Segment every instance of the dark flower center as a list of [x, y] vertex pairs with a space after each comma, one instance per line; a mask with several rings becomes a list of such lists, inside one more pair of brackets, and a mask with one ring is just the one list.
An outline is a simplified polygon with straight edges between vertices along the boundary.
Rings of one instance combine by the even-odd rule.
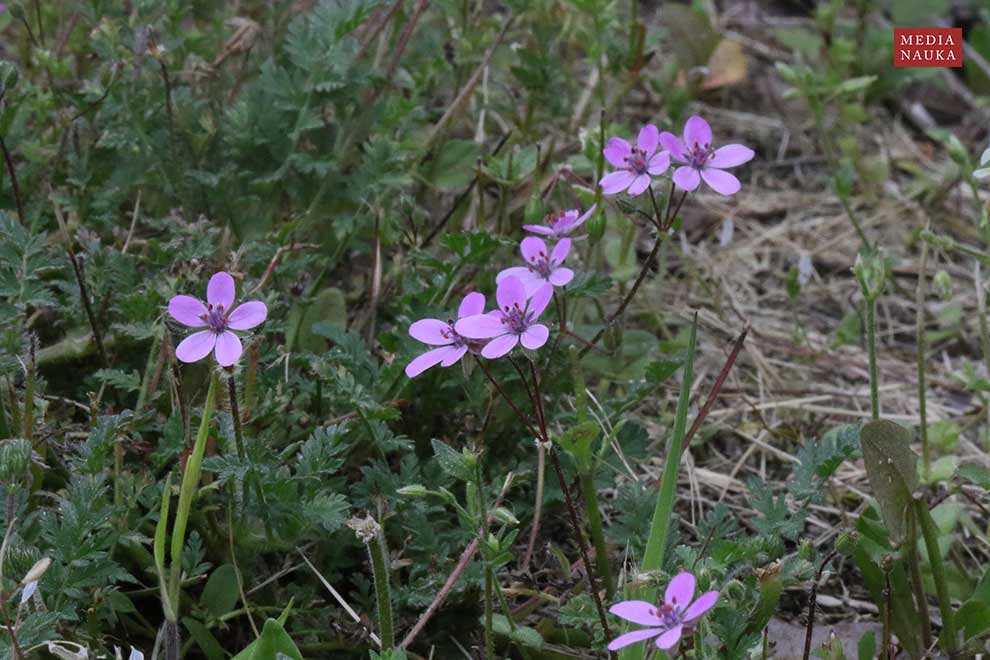
[[507, 306], [503, 308], [501, 322], [508, 328], [509, 332], [519, 335], [523, 334], [533, 323], [533, 314], [521, 308], [518, 303], [514, 303], [511, 307]]
[[665, 603], [650, 611], [651, 614], [662, 620], [664, 625], [669, 628], [682, 623], [682, 612], [678, 609]]
[[208, 326], [213, 333], [220, 334], [226, 330], [228, 323], [227, 313], [224, 309], [223, 305], [214, 305], [207, 303], [208, 312], [200, 317]]
[[640, 149], [633, 149], [630, 154], [631, 155], [625, 157], [627, 168], [638, 175], [648, 174], [648, 159], [645, 151]]
[[544, 279], [548, 279], [555, 268], [556, 264], [553, 260], [549, 258], [545, 252], [541, 251], [539, 255], [531, 257], [529, 261], [529, 269], [538, 274]]
[[714, 151], [709, 144], [702, 145], [697, 143], [688, 154], [687, 160], [690, 167], [697, 169], [703, 169], [706, 163], [710, 158], [714, 152]]

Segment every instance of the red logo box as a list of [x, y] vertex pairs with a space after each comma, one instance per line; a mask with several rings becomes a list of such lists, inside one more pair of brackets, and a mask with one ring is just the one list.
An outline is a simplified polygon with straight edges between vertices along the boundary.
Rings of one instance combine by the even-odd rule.
[[894, 67], [962, 67], [963, 57], [963, 40], [961, 28], [894, 28]]

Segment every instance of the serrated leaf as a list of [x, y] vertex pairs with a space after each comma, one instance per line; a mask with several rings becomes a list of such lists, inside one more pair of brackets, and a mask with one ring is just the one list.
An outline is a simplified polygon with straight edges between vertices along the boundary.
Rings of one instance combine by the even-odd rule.
[[433, 439], [431, 442], [435, 456], [442, 470], [449, 475], [460, 480], [467, 481], [473, 479], [473, 471], [468, 462], [466, 457], [438, 439]]
[[571, 427], [558, 437], [558, 444], [573, 457], [580, 473], [585, 474], [589, 473], [593, 468], [594, 463], [593, 446], [600, 433], [600, 429], [597, 423], [590, 420]]
[[891, 421], [882, 419], [872, 421], [863, 426], [860, 436], [866, 470], [873, 492], [879, 504], [882, 516], [892, 540], [899, 544], [905, 539], [907, 528], [907, 518], [912, 507], [912, 493], [918, 485], [917, 466], [917, 457], [910, 446], [913, 435], [911, 431]]

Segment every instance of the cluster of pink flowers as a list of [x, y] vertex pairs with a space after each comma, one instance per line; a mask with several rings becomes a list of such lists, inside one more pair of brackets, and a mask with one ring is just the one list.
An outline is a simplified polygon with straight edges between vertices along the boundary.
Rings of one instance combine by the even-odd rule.
[[613, 195], [624, 191], [633, 196], [639, 195], [650, 187], [654, 177], [661, 177], [669, 168], [672, 160], [682, 164], [673, 172], [672, 181], [682, 191], [695, 191], [702, 179], [714, 190], [723, 195], [732, 195], [739, 191], [741, 184], [736, 177], [724, 170], [746, 163], [754, 157], [753, 150], [740, 144], [730, 144], [717, 149], [713, 149], [711, 127], [702, 117], [692, 116], [686, 122], [683, 133], [683, 139], [669, 132], [660, 132], [652, 123], [640, 129], [635, 149], [625, 139], [614, 137], [609, 139], [603, 151], [605, 157], [615, 170], [602, 178], [600, 184], [604, 195]]
[[571, 250], [572, 240], [564, 237], [580, 227], [596, 209], [593, 205], [583, 215], [576, 209], [546, 216], [546, 225], [524, 225], [524, 229], [557, 242], [551, 247], [538, 236], [528, 236], [520, 242], [520, 251], [525, 265], [506, 268], [497, 275], [496, 308], [485, 313], [485, 296], [476, 292], [469, 293], [459, 305], [457, 320], [421, 319], [410, 326], [409, 335], [426, 344], [438, 347], [421, 354], [407, 365], [404, 373], [411, 378], [438, 364], [442, 367], [451, 366], [469, 352], [491, 359], [503, 357], [520, 344], [531, 351], [543, 347], [549, 336], [549, 327], [537, 321], [553, 297], [554, 287], [564, 287], [574, 278], [574, 271], [562, 265]]
[[[537, 321], [553, 296], [554, 288], [565, 286], [574, 279], [574, 271], [564, 265], [573, 244], [569, 235], [585, 223], [595, 210], [594, 205], [582, 214], [574, 209], [546, 216], [544, 225], [523, 225], [524, 229], [532, 234], [521, 241], [520, 250], [524, 265], [504, 269], [497, 276], [496, 309], [484, 312], [485, 297], [473, 291], [461, 303], [456, 320], [424, 319], [414, 322], [408, 330], [412, 337], [434, 348], [418, 356], [407, 365], [405, 372], [411, 379], [433, 366], [449, 367], [469, 353], [492, 359], [507, 355], [519, 344], [530, 350], [541, 348], [549, 337], [549, 328]], [[740, 181], [724, 169], [742, 164], [753, 158], [755, 152], [739, 143], [713, 149], [711, 127], [702, 117], [692, 116], [686, 123], [682, 138], [648, 124], [641, 129], [634, 148], [624, 139], [612, 136], [604, 146], [603, 155], [616, 169], [602, 178], [599, 184], [604, 195], [613, 195], [623, 192], [636, 196], [651, 188], [654, 178], [665, 174], [673, 161], [681, 164], [672, 175], [674, 185], [684, 191], [694, 191], [703, 179], [714, 191], [730, 196], [740, 190]]]

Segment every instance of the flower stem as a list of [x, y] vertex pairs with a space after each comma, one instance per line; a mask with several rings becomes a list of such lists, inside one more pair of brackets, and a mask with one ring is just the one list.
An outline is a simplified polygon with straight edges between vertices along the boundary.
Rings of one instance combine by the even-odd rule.
[[876, 312], [876, 300], [867, 298], [866, 304], [867, 345], [870, 379], [870, 386], [872, 419], [876, 420], [880, 418], [879, 385], [877, 365]]
[[236, 380], [233, 371], [227, 374], [229, 402], [234, 431], [236, 447], [238, 456], [242, 461], [246, 459], [246, 453], [243, 438], [237, 393]]
[[584, 565], [585, 572], [589, 582], [591, 595], [595, 604], [604, 635], [606, 644], [612, 640], [601, 598], [596, 585], [594, 574], [587, 549], [579, 518], [555, 447], [551, 446], [549, 453], [558, 481], [564, 495], [574, 536], [580, 551]]
[[541, 439], [537, 439], [537, 478], [533, 518], [526, 550], [521, 567], [524, 571], [529, 568], [538, 535], [541, 520], [542, 504], [545, 482], [545, 458], [546, 452], [544, 444]]
[[[211, 376], [199, 430], [197, 434], [194, 446], [187, 460], [183, 473], [176, 517], [172, 532], [171, 544], [170, 589], [170, 601], [173, 616], [178, 617], [179, 606], [182, 550], [184, 546], [186, 530], [191, 508], [200, 479], [201, 465], [205, 450], [216, 397], [219, 374], [214, 371]], [[177, 618], [170, 622], [176, 622]]]
[[942, 617], [942, 628], [940, 640], [945, 651], [951, 657], [955, 657], [957, 643], [955, 627], [955, 614], [952, 607], [940, 549], [938, 543], [938, 531], [929, 511], [927, 503], [919, 496], [914, 502], [918, 520], [926, 545], [932, 577], [935, 585]]
[[[926, 394], [926, 356], [927, 346], [924, 323], [925, 315], [926, 273], [928, 254], [928, 242], [922, 241], [921, 255], [916, 293], [916, 342], [917, 364], [918, 400], [920, 422], [919, 431], [922, 450], [923, 466], [923, 475], [927, 480], [930, 470], [930, 451], [928, 438]], [[926, 647], [931, 645], [926, 642]]]
[[0, 136], [0, 151], [2, 153], [8, 173], [11, 179], [11, 188], [13, 193], [19, 221], [21, 225], [26, 225], [24, 209], [15, 167], [13, 161], [1, 134]]
[[492, 604], [493, 590], [493, 577], [491, 569], [486, 561], [484, 572], [485, 574], [485, 595], [484, 599], [485, 621], [484, 632], [487, 660], [494, 660], [495, 656], [494, 638], [493, 631], [493, 608]]

